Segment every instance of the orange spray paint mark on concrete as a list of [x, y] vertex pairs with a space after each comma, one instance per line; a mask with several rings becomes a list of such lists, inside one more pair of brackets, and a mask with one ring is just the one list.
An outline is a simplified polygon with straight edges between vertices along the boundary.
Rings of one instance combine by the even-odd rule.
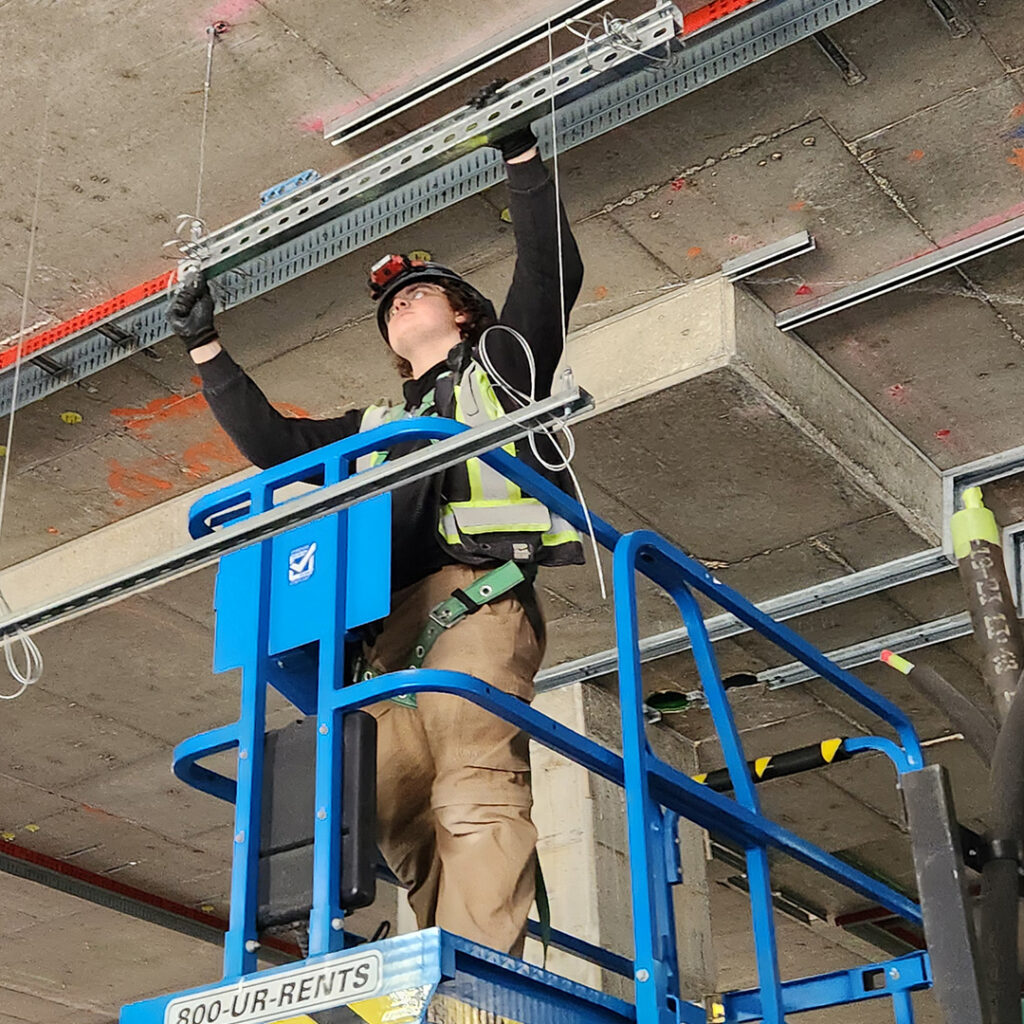
[[309, 418], [310, 414], [305, 408], [288, 402], [273, 402], [274, 408], [283, 414], [292, 418]]
[[608, 295], [608, 289], [605, 285], [600, 285], [596, 287], [595, 286], [593, 294], [595, 300], [599, 301], [605, 299]]
[[[215, 474], [217, 466], [234, 471], [247, 465], [247, 461], [220, 426], [212, 422], [209, 434], [202, 440], [191, 445], [173, 462], [156, 459], [143, 460], [125, 465], [113, 459], [108, 465], [108, 487], [115, 495], [114, 506], [123, 506], [129, 502], [145, 501], [176, 486], [166, 477], [175, 475], [177, 463], [185, 475], [194, 479]], [[127, 407], [111, 410], [111, 415], [119, 418], [126, 429], [138, 438], [149, 438], [151, 429], [156, 425], [173, 420], [180, 420], [203, 414], [208, 405], [202, 393], [198, 392], [188, 396], [168, 395], [154, 399], [140, 407]], [[284, 401], [273, 405], [283, 415], [294, 418], [308, 418], [310, 414], [305, 408]], [[198, 386], [202, 381], [197, 377], [191, 381]]]
[[1011, 111], [1011, 117], [1018, 118], [1024, 117], [1024, 101], [1014, 107]]
[[192, 445], [183, 454], [184, 472], [194, 478], [202, 477], [213, 472], [212, 462], [231, 469], [243, 468], [246, 462], [226, 433], [219, 427], [211, 438]]
[[1014, 148], [1012, 157], [1007, 158], [1008, 163], [1017, 167], [1024, 173], [1024, 148]]
[[124, 505], [125, 499], [138, 500], [145, 500], [173, 487], [172, 483], [160, 476], [155, 475], [153, 471], [166, 468], [166, 464], [161, 459], [149, 459], [126, 466], [115, 460], [108, 461], [108, 487], [112, 492], [122, 497], [115, 500], [115, 505]]
[[788, 209], [792, 212], [798, 212], [803, 210], [806, 206], [806, 201], [802, 200], [798, 200], [789, 204]]
[[138, 408], [126, 407], [111, 410], [111, 415], [119, 418], [127, 429], [141, 437], [148, 437], [150, 428], [156, 424], [170, 420], [187, 418], [207, 408], [205, 397], [200, 392], [189, 396], [171, 395], [153, 399], [144, 406]]
[[693, 259], [702, 254], [702, 248], [697, 246], [693, 246], [687, 249], [687, 258]]
[[912, 162], [917, 162], [924, 158], [925, 154], [923, 150], [919, 149], [913, 149], [908, 155], [907, 159]]

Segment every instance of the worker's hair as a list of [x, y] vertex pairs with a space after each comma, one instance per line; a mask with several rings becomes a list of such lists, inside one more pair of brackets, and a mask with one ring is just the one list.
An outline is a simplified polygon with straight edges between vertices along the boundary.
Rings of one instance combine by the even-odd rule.
[[[486, 328], [496, 322], [489, 306], [484, 303], [478, 293], [467, 285], [456, 281], [437, 281], [444, 292], [454, 313], [464, 313], [468, 318], [459, 325], [462, 341], [475, 342]], [[396, 353], [393, 353], [394, 364], [401, 378], [411, 380], [413, 375], [411, 362]]]

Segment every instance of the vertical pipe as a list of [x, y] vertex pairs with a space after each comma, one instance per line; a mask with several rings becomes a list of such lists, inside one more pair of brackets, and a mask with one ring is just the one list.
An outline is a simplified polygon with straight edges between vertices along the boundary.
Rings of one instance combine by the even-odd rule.
[[983, 504], [981, 488], [973, 487], [963, 493], [964, 508], [954, 514], [951, 520], [951, 533], [960, 576], [966, 592], [976, 640], [983, 654], [982, 673], [991, 694], [999, 722], [1005, 722], [1024, 662], [1024, 645], [1004, 565], [999, 528], [991, 511]]
[[952, 515], [951, 530], [958, 569], [967, 594], [975, 638], [983, 654], [982, 673], [992, 697], [1001, 729], [992, 766], [994, 818], [988, 838], [992, 855], [982, 869], [981, 944], [989, 1024], [1019, 1024], [1021, 1019], [1020, 978], [1017, 953], [1019, 909], [1019, 848], [1021, 840], [1021, 808], [1007, 804], [1005, 793], [1017, 793], [1021, 783], [1016, 758], [1005, 758], [1007, 733], [1016, 732], [1015, 697], [1024, 662], [1024, 642], [1005, 571], [998, 525], [992, 512], [984, 505], [980, 488], [968, 488], [963, 495], [964, 508]]

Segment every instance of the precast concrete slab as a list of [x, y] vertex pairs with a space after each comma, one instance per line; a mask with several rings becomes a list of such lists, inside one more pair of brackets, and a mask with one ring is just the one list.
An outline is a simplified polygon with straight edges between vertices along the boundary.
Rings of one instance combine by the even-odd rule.
[[886, 124], [899, 123], [919, 111], [976, 89], [1002, 76], [1006, 70], [993, 53], [997, 41], [982, 29], [956, 39], [930, 5], [909, 0], [891, 0], [877, 10], [877, 16], [852, 18], [836, 26], [829, 34], [865, 77], [862, 83], [849, 87], [837, 86], [822, 104], [822, 110], [848, 141], [859, 139]]
[[6, 945], [4, 975], [0, 986], [55, 1004], [49, 1015], [36, 1018], [42, 1022], [71, 1020], [78, 1013], [108, 1021], [115, 1018], [125, 993], [136, 993], [141, 997], [166, 991], [166, 986], [183, 987], [218, 978], [221, 956], [217, 947], [101, 907], [96, 907], [62, 894], [51, 894], [36, 883], [8, 877], [2, 878], [3, 893], [28, 889], [33, 900], [55, 900], [62, 913], [22, 930], [19, 941]]
[[1012, 0], [986, 0], [984, 7], [978, 6], [972, 14], [978, 28], [991, 43], [995, 53], [1008, 69], [1019, 69], [1024, 67], [1024, 26], [1022, 26], [1019, 10]]
[[860, 159], [875, 174], [887, 182], [894, 200], [904, 204], [909, 214], [939, 246], [979, 230], [978, 223], [989, 218], [1003, 217], [1019, 208], [1024, 177], [1022, 143], [1016, 134], [1021, 126], [1021, 91], [1013, 80], [1003, 77], [946, 99], [903, 120], [857, 140], [855, 149]]
[[826, 118], [814, 115], [780, 133], [760, 134], [758, 144], [741, 147], [726, 157], [687, 167], [678, 178], [637, 204], [610, 211], [610, 216], [685, 279], [706, 274], [725, 261], [806, 229], [816, 240], [816, 250], [754, 276], [748, 283], [777, 312], [885, 268], [888, 264], [917, 252], [929, 243], [917, 227], [895, 206]]
[[[928, 279], [912, 290], [893, 292], [854, 310], [845, 311], [801, 329], [801, 336], [848, 382], [943, 470], [1020, 444], [1015, 402], [1024, 368], [1019, 343], [993, 309], [973, 295], [964, 295], [963, 281], [953, 272]], [[1015, 261], [1020, 257], [1011, 252], [1006, 258]]]
[[[231, 838], [230, 823], [224, 844], [218, 852], [193, 841], [186, 835], [170, 835], [178, 824], [184, 832], [201, 827], [217, 813], [227, 822], [231, 809], [213, 804], [191, 818], [162, 817], [159, 830], [148, 827], [144, 822], [120, 815], [105, 805], [102, 795], [97, 799], [81, 801], [69, 810], [34, 822], [35, 830], [15, 829], [15, 841], [18, 845], [83, 870], [190, 905], [209, 895], [207, 878], [216, 870], [227, 874], [230, 867]], [[165, 791], [177, 782], [165, 771], [166, 778], [158, 778], [152, 788], [154, 805], [169, 809]], [[229, 890], [218, 887], [218, 895], [225, 896]], [[153, 774], [139, 776], [153, 782]], [[178, 800], [177, 810], [185, 806]]]

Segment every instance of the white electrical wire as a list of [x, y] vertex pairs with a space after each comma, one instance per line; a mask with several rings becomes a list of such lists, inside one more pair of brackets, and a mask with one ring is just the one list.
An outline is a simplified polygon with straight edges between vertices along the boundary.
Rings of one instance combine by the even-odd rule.
[[[536, 369], [533, 354], [526, 339], [517, 331], [506, 324], [492, 324], [482, 332], [478, 344], [478, 350], [482, 367], [492, 383], [500, 387], [523, 408], [536, 401]], [[553, 416], [553, 426], [537, 425], [536, 430], [548, 437], [552, 445], [563, 457], [560, 462], [550, 462], [542, 455], [537, 446], [536, 433], [530, 433], [527, 438], [536, 461], [550, 472], [566, 471], [569, 475], [582, 508], [592, 548], [603, 600], [607, 600], [606, 582], [597, 544], [590, 511], [580, 483], [571, 463], [576, 451], [575, 439], [569, 425]], [[487, 352], [487, 340], [490, 333], [498, 330], [507, 332], [520, 344], [526, 357], [530, 378], [529, 393], [521, 392], [506, 381], [494, 366]], [[559, 431], [565, 436], [568, 450], [563, 453], [557, 439]]]
[[[662, 58], [655, 57], [644, 50], [634, 32], [631, 38], [630, 31], [632, 27], [628, 20], [613, 17], [610, 12], [605, 12], [599, 21], [589, 21], [578, 18], [575, 23], [586, 27], [586, 33], [574, 28], [572, 23], [567, 23], [566, 28], [574, 35], [584, 41], [586, 61], [590, 64], [591, 46], [599, 43], [619, 52], [631, 53], [646, 60], [651, 66], [661, 68], [667, 66], [670, 61], [669, 50], [666, 45], [666, 56]], [[603, 29], [604, 39], [595, 40], [592, 35], [598, 29]]]
[[[45, 150], [45, 145], [40, 152], [30, 232], [28, 255], [23, 293], [21, 316], [14, 367], [12, 390], [2, 474], [0, 478], [0, 533], [5, 512], [13, 436], [13, 431], [23, 353], [22, 348], [27, 325], [30, 285], [33, 277], [35, 249]], [[2, 642], [7, 669], [20, 687], [15, 693], [0, 693], [0, 699], [12, 700], [21, 696], [29, 686], [34, 684], [42, 677], [43, 661], [39, 649], [24, 629], [16, 631], [16, 641], [20, 646], [25, 658], [24, 670], [18, 665], [14, 651], [15, 638], [7, 637]], [[46, 99], [42, 137], [44, 141], [48, 138], [49, 98]], [[4, 597], [0, 591], [0, 611], [6, 616], [12, 611]]]

